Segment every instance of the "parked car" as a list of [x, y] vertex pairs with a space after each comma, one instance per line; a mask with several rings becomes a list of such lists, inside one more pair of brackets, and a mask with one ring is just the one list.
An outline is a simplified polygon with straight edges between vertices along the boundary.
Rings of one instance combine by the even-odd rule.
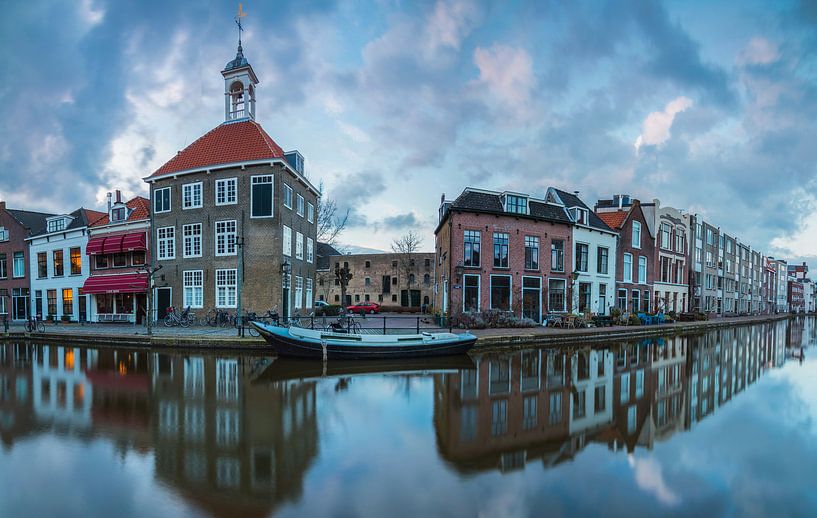
[[353, 313], [357, 313], [362, 314], [367, 313], [371, 314], [380, 313], [380, 305], [374, 302], [363, 302], [357, 304], [348, 306], [346, 311]]
[[319, 301], [314, 302], [314, 316], [335, 316], [339, 315], [341, 310], [341, 306], [337, 305], [330, 304], [325, 301]]

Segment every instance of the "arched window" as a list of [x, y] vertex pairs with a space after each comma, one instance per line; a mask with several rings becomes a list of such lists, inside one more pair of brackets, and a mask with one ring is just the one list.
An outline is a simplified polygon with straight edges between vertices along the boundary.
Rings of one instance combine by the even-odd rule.
[[409, 277], [409, 283], [410, 285], [415, 283], [415, 276], [414, 274], [410, 274]]
[[231, 108], [230, 113], [230, 119], [237, 119], [245, 116], [245, 103], [244, 88], [242, 83], [236, 80], [230, 87]]
[[424, 276], [424, 280], [423, 281], [425, 285], [429, 285], [430, 283], [430, 276], [429, 274], [425, 274]]

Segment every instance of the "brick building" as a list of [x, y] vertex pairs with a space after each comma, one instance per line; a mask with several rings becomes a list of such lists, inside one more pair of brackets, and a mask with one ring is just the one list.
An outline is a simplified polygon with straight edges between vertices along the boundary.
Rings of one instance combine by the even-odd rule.
[[29, 267], [30, 261], [28, 244], [25, 240], [30, 236], [44, 232], [47, 226], [46, 220], [53, 215], [44, 213], [12, 209], [7, 208], [5, 202], [0, 201], [0, 321], [4, 318], [11, 320], [25, 320], [29, 315], [31, 271]]
[[379, 303], [385, 311], [396, 307], [420, 309], [422, 306], [429, 307], [433, 299], [434, 252], [424, 253], [401, 254], [393, 253], [341, 254], [329, 256], [328, 276], [318, 275], [318, 300], [325, 300], [332, 304], [341, 304], [341, 287], [334, 274], [335, 265], [347, 267], [353, 275], [346, 289], [347, 298], [345, 305], [371, 301]]
[[286, 317], [312, 308], [315, 274], [316, 212], [318, 192], [304, 174], [304, 159], [298, 151], [284, 152], [255, 119], [257, 78], [239, 43], [237, 55], [221, 72], [225, 82], [225, 121], [195, 141], [145, 179], [150, 185], [157, 261], [162, 265], [163, 287], [168, 290], [157, 298], [160, 319], [167, 304], [202, 309], [217, 307], [236, 310], [240, 291], [242, 308], [260, 312], [275, 307]]
[[793, 313], [801, 313], [805, 312], [805, 304], [804, 281], [793, 278], [789, 278], [787, 282], [787, 292], [788, 310]]
[[653, 312], [652, 294], [655, 275], [655, 240], [650, 231], [650, 226], [638, 200], [625, 195], [616, 195], [610, 200], [601, 200], [596, 204], [595, 211], [608, 226], [619, 233], [619, 239], [617, 245], [616, 286], [616, 306], [623, 311], [640, 312]]
[[720, 255], [720, 232], [718, 228], [707, 222], [697, 215], [693, 215], [690, 222], [692, 231], [691, 248], [692, 267], [690, 274], [691, 295], [692, 299], [691, 310], [711, 314], [716, 314], [720, 313], [717, 283], [718, 275], [718, 259]]
[[477, 313], [492, 309], [511, 312], [517, 316], [524, 316], [540, 322], [546, 312], [565, 312], [569, 310], [573, 257], [572, 221], [564, 206], [525, 194], [466, 188], [454, 201], [446, 201], [444, 195], [439, 211], [439, 222], [435, 232], [436, 264], [434, 275], [434, 306], [441, 314], [456, 318], [463, 313]]

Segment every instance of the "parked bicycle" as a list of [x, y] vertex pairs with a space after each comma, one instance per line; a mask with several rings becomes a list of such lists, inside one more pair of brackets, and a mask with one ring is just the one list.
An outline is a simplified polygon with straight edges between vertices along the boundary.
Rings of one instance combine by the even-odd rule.
[[257, 337], [261, 335], [256, 328], [249, 323], [252, 321], [259, 321], [259, 318], [256, 313], [247, 311], [242, 320], [241, 325], [248, 334], [253, 337]]
[[45, 328], [44, 323], [35, 316], [32, 316], [27, 319], [25, 323], [25, 328], [26, 332], [34, 332], [45, 333]]
[[325, 326], [324, 330], [329, 332], [340, 333], [347, 333], [360, 334], [362, 330], [361, 324], [352, 317], [339, 316], [336, 321], [331, 322]]
[[190, 314], [190, 306], [180, 314], [175, 307], [170, 306], [167, 310], [164, 320], [164, 324], [166, 327], [179, 326], [186, 328], [190, 326], [192, 322], [192, 318]]
[[236, 321], [235, 317], [225, 310], [213, 308], [206, 314], [206, 324], [212, 327], [218, 327], [235, 326]]

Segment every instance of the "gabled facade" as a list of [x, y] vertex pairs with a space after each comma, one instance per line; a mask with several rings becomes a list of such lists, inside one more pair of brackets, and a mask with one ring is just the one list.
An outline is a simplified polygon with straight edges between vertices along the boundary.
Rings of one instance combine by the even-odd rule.
[[46, 219], [54, 215], [44, 213], [12, 209], [7, 208], [5, 202], [0, 201], [0, 322], [4, 319], [20, 321], [24, 320], [31, 315], [30, 306], [30, 286], [31, 274], [29, 248], [26, 239], [32, 235], [42, 233], [46, 228]]
[[464, 313], [474, 314], [491, 309], [505, 311], [540, 322], [546, 312], [566, 312], [570, 310], [571, 271], [573, 263], [573, 244], [572, 221], [563, 205], [521, 193], [466, 188], [455, 200], [448, 201], [443, 197], [439, 211], [439, 222], [435, 232], [436, 266], [434, 274], [434, 306], [440, 313], [456, 319]]
[[615, 275], [617, 264], [616, 246], [618, 235], [580, 199], [577, 192], [572, 193], [549, 187], [545, 200], [564, 206], [572, 220], [573, 252], [573, 271], [577, 277], [571, 279], [572, 311], [576, 313], [594, 313], [608, 316], [615, 303]]
[[690, 253], [693, 260], [690, 275], [692, 302], [690, 309], [693, 311], [716, 315], [721, 311], [718, 300], [722, 300], [722, 292], [718, 288], [718, 262], [720, 255], [720, 230], [697, 215], [698, 214], [691, 216], [690, 223], [693, 237], [690, 243], [695, 251]]
[[654, 213], [655, 245], [656, 253], [655, 264], [656, 268], [654, 288], [654, 306], [657, 311], [682, 313], [688, 311], [690, 248], [690, 216], [675, 208], [661, 205], [659, 200], [654, 200], [652, 207]]
[[610, 228], [618, 232], [616, 279], [616, 306], [624, 312], [654, 312], [654, 303], [652, 299], [655, 271], [654, 263], [656, 257], [654, 236], [650, 232], [648, 222], [638, 200], [616, 195], [612, 200], [600, 200], [595, 208], [598, 215]]
[[86, 251], [89, 235], [89, 226], [102, 218], [106, 214], [88, 209], [80, 208], [68, 214], [51, 216], [46, 219], [46, 228], [27, 239], [29, 247], [29, 270], [31, 274], [31, 301], [32, 313], [44, 318], [82, 322], [89, 321], [89, 307], [87, 295], [80, 293], [90, 273], [90, 264]]
[[[285, 153], [256, 121], [255, 105], [257, 78], [240, 45], [236, 57], [223, 69], [225, 104], [224, 122], [191, 144], [145, 179], [150, 185], [157, 259], [162, 267], [163, 284], [156, 289], [158, 317], [162, 318], [168, 305], [204, 310], [215, 307], [235, 311], [241, 294], [242, 309], [261, 313], [276, 306], [284, 317], [309, 312], [313, 302], [318, 191], [304, 175], [304, 158], [296, 151]], [[244, 273], [239, 287], [240, 269]]]

